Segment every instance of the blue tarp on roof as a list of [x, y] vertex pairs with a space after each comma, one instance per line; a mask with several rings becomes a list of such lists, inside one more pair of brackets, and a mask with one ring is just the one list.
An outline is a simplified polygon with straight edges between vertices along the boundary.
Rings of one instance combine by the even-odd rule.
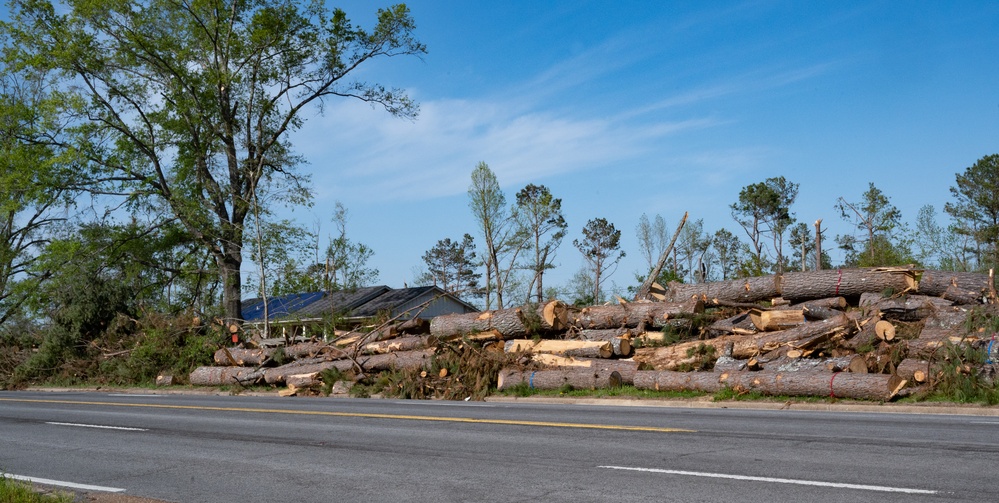
[[[277, 297], [269, 298], [267, 303], [268, 307], [268, 318], [274, 320], [275, 318], [286, 317], [293, 314], [297, 311], [321, 299], [325, 296], [325, 292], [308, 292], [310, 293], [291, 294]], [[261, 299], [254, 299], [244, 303], [242, 311], [242, 318], [248, 322], [256, 322], [263, 321], [264, 315], [264, 305]]]

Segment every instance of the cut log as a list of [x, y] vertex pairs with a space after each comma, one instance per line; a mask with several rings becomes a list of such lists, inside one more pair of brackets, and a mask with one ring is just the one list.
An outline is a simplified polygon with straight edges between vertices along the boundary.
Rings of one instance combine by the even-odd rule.
[[613, 354], [611, 343], [606, 341], [577, 341], [545, 340], [537, 341], [522, 339], [516, 339], [505, 343], [504, 351], [508, 353], [527, 351], [535, 353], [546, 353], [564, 356], [598, 358], [610, 358]]
[[687, 372], [665, 371], [638, 371], [634, 377], [634, 386], [639, 389], [662, 391], [697, 391], [709, 393], [716, 393], [725, 387], [720, 380], [720, 375], [713, 372]]
[[743, 302], [747, 303], [758, 302], [780, 296], [779, 281], [776, 276], [765, 276], [733, 280], [691, 284], [672, 282], [668, 283], [668, 300], [675, 302], [686, 301], [692, 299], [699, 299], [705, 302], [710, 302], [714, 299], [733, 302]]
[[285, 382], [288, 387], [296, 390], [305, 388], [309, 388], [319, 386], [322, 384], [322, 380], [318, 377], [320, 373], [316, 372], [308, 373], [290, 375], [286, 377]]
[[876, 310], [885, 319], [899, 321], [917, 321], [925, 319], [941, 309], [947, 308], [953, 305], [953, 301], [948, 300], [938, 297], [933, 297], [922, 295], [910, 295], [886, 298], [879, 294], [873, 293], [866, 293], [861, 296], [859, 306], [870, 312]]
[[905, 341], [907, 348], [907, 358], [931, 359], [935, 356], [939, 356], [940, 351], [948, 345], [961, 346], [973, 343], [979, 340], [979, 336], [972, 334], [967, 335], [956, 329], [950, 330], [944, 329], [924, 328], [918, 338]]
[[481, 312], [444, 315], [435, 317], [431, 320], [430, 327], [431, 333], [438, 341], [446, 341], [459, 339], [465, 336], [485, 332], [489, 332], [497, 334], [504, 339], [523, 337], [530, 335], [526, 326], [523, 311], [519, 308], [514, 308]]
[[764, 370], [780, 372], [797, 372], [801, 371], [812, 372], [839, 372], [868, 373], [867, 364], [865, 358], [859, 355], [850, 355], [850, 356], [819, 358], [802, 358], [782, 357], [761, 364]]
[[357, 360], [365, 372], [373, 372], [393, 369], [402, 370], [406, 370], [419, 368], [428, 365], [433, 354], [433, 350], [427, 349], [417, 349], [419, 350], [402, 351], [358, 357]]
[[197, 368], [192, 371], [189, 377], [190, 384], [197, 386], [219, 386], [235, 384], [250, 385], [258, 383], [263, 376], [263, 372], [254, 368], [248, 367], [207, 367], [203, 366]]
[[766, 276], [717, 282], [686, 284], [673, 282], [669, 284], [670, 300], [674, 301], [697, 298], [707, 301], [711, 299], [746, 303], [759, 302], [779, 297], [795, 302], [842, 296], [858, 296], [866, 292], [881, 292], [886, 291], [901, 292], [916, 288], [915, 270], [899, 267], [895, 268], [844, 269], [801, 272], [788, 272], [781, 276]]
[[542, 326], [545, 330], [553, 332], [559, 332], [568, 328], [570, 319], [570, 310], [564, 302], [557, 300], [553, 300], [546, 303], [538, 309], [538, 314], [541, 320]]
[[607, 330], [580, 330], [577, 335], [579, 339], [591, 341], [605, 341], [611, 343], [613, 354], [616, 356], [626, 357], [630, 355], [632, 351], [631, 338], [631, 331], [628, 329], [611, 329]]
[[748, 313], [743, 313], [726, 319], [716, 321], [707, 327], [707, 333], [712, 336], [724, 335], [726, 334], [749, 335], [757, 333], [757, 330]]
[[284, 383], [289, 376], [293, 375], [302, 374], [319, 373], [326, 370], [335, 369], [341, 372], [348, 372], [356, 369], [353, 361], [348, 359], [343, 359], [331, 361], [319, 358], [295, 362], [281, 366], [264, 370], [263, 375], [264, 381], [268, 384], [277, 384]]
[[581, 368], [607, 372], [612, 371], [617, 371], [621, 376], [622, 384], [632, 384], [635, 373], [639, 370], [640, 364], [634, 360], [628, 359], [619, 359], [615, 360], [605, 359], [585, 358], [565, 357], [549, 354], [534, 354], [531, 361], [548, 367], [575, 368]]
[[920, 275], [918, 285], [918, 292], [924, 295], [940, 297], [961, 304], [981, 304], [989, 293], [989, 277], [986, 273], [954, 272], [927, 270]]
[[874, 328], [876, 337], [883, 341], [889, 342], [894, 340], [896, 331], [895, 327], [890, 321], [882, 320], [876, 323]]
[[361, 349], [361, 353], [366, 354], [383, 354], [398, 351], [407, 351], [427, 348], [430, 346], [431, 336], [427, 335], [414, 335], [382, 341], [367, 343]]
[[749, 310], [749, 315], [752, 322], [758, 331], [772, 331], [789, 329], [805, 323], [804, 311], [800, 310], [774, 310], [762, 311], [758, 309]]
[[223, 348], [216, 351], [213, 356], [214, 363], [221, 366], [257, 366], [261, 365], [266, 361], [271, 358], [275, 350], [270, 348], [249, 349], [233, 347], [231, 348]]
[[603, 371], [599, 370], [574, 368], [574, 369], [527, 371], [508, 369], [501, 370], [498, 377], [497, 389], [501, 391], [518, 385], [527, 384], [530, 389], [551, 390], [556, 390], [568, 385], [575, 389], [601, 389], [619, 387], [623, 384], [621, 376], [617, 371]]
[[925, 360], [913, 359], [906, 359], [899, 363], [896, 369], [896, 375], [904, 379], [920, 384], [926, 382], [929, 376], [930, 366], [929, 362]]
[[332, 349], [327, 344], [320, 342], [305, 342], [303, 343], [294, 344], [284, 348], [285, 355], [290, 358], [297, 359], [314, 357], [329, 351]]
[[420, 317], [416, 317], [405, 321], [397, 325], [397, 329], [401, 334], [416, 335], [430, 334], [430, 321]]
[[757, 372], [736, 372], [722, 373], [719, 380], [738, 392], [757, 391], [767, 395], [806, 396], [827, 396], [833, 398], [845, 398], [884, 401], [890, 400], [905, 386], [906, 380], [896, 375], [880, 374], [816, 371], [781, 372], [775, 371], [761, 371]]
[[749, 362], [745, 360], [736, 359], [730, 356], [720, 356], [715, 362], [713, 369], [714, 372], [737, 371], [746, 370]]
[[697, 352], [701, 346], [714, 348], [715, 358], [722, 355], [726, 345], [730, 342], [733, 346], [732, 357], [742, 359], [747, 359], [759, 353], [771, 351], [779, 346], [804, 340], [808, 340], [815, 344], [836, 334], [848, 331], [853, 325], [851, 318], [841, 313], [839, 316], [825, 320], [807, 323], [788, 330], [750, 335], [723, 336], [703, 341], [692, 341], [659, 348], [640, 348], [636, 350], [635, 360], [649, 365], [658, 370], [672, 370], [682, 365], [691, 363], [691, 352]]
[[679, 317], [690, 317], [704, 311], [704, 302], [696, 300], [689, 300], [682, 302], [637, 302], [625, 304], [606, 305], [585, 307], [572, 319], [572, 325], [580, 329], [609, 329], [630, 327], [635, 328], [640, 326], [657, 327], [666, 326], [668, 320]]
[[904, 267], [886, 268], [841, 269], [804, 272], [787, 272], [782, 279], [782, 293], [783, 297], [797, 301], [843, 296], [843, 297], [858, 296], [867, 292], [878, 292], [891, 291], [897, 293], [914, 289], [917, 284], [914, 270]]

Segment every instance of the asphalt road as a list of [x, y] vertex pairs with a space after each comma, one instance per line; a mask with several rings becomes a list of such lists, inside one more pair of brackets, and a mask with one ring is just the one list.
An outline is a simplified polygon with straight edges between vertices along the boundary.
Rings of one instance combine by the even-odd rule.
[[127, 494], [180, 502], [287, 502], [420, 501], [448, 502], [635, 501], [676, 502], [830, 501], [845, 502], [999, 501], [999, 417], [657, 407], [216, 396], [0, 392], [0, 470], [10, 475], [94, 486]]

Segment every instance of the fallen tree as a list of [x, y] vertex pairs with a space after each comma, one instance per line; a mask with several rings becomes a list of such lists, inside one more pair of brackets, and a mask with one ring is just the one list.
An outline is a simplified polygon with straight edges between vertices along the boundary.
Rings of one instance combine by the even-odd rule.
[[556, 390], [568, 385], [575, 389], [594, 389], [620, 387], [622, 383], [621, 375], [616, 371], [608, 371], [578, 368], [569, 369], [527, 371], [515, 369], [504, 369], [500, 371], [497, 383], [497, 389], [501, 391], [520, 385], [526, 384], [530, 389], [551, 390]]

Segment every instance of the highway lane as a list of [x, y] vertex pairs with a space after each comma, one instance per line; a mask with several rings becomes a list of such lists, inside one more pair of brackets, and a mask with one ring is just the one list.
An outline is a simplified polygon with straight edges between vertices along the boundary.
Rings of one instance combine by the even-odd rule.
[[992, 482], [999, 471], [999, 419], [995, 417], [495, 403], [332, 399], [293, 399], [270, 397], [0, 392], [0, 469], [6, 473], [122, 489], [129, 494], [183, 502], [216, 501], [623, 501], [872, 501], [999, 501], [999, 488]]

